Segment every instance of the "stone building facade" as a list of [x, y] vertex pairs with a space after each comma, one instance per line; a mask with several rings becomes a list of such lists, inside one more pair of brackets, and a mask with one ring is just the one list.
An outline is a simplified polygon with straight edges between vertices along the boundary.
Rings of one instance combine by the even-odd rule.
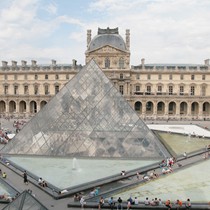
[[[205, 59], [204, 64], [146, 64], [145, 59], [141, 59], [140, 64], [136, 66], [130, 65], [130, 30], [125, 30], [125, 39], [118, 33], [118, 28], [112, 29], [109, 28], [105, 29], [99, 29], [97, 35], [92, 38], [91, 30], [87, 30], [87, 49], [85, 53], [85, 60], [87, 64], [93, 58], [98, 65], [139, 115], [142, 119], [159, 120], [191, 120], [193, 119], [206, 120], [210, 119], [210, 66], [209, 59]], [[73, 60], [72, 64], [66, 65], [57, 64], [54, 59], [50, 65], [38, 65], [36, 61], [32, 60], [30, 66], [23, 60], [19, 66], [15, 60], [10, 65], [4, 60], [0, 69], [0, 112], [1, 116], [8, 116], [25, 117], [32, 116], [42, 108], [50, 99], [54, 95], [82, 68], [82, 65], [77, 65], [76, 60]]]

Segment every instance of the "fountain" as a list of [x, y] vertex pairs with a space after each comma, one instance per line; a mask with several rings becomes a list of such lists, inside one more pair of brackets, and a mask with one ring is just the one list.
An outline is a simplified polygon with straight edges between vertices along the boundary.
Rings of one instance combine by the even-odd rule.
[[72, 170], [78, 170], [79, 168], [78, 162], [76, 158], [73, 158], [72, 166]]

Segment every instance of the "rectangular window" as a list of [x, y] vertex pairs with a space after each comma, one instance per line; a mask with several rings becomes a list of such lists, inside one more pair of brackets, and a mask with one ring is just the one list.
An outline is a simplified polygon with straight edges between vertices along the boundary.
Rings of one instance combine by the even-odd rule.
[[48, 79], [48, 75], [46, 73], [45, 77], [46, 81]]
[[172, 80], [173, 79], [173, 75], [171, 73], [169, 76], [169, 80]]
[[190, 91], [190, 95], [195, 95], [195, 87], [193, 86], [191, 86]]
[[202, 77], [202, 80], [205, 80], [205, 75], [203, 73]]
[[4, 86], [4, 93], [5, 95], [8, 94], [8, 86]]
[[36, 73], [34, 77], [36, 81], [37, 79], [38, 81], [38, 75]]
[[18, 93], [18, 86], [15, 85], [14, 88], [14, 94], [17, 95]]
[[59, 75], [57, 73], [55, 76], [56, 81], [57, 80], [59, 79]]
[[204, 96], [206, 96], [206, 87], [204, 86], [202, 86], [202, 91], [201, 95]]
[[184, 95], [184, 86], [180, 86], [180, 95]]
[[158, 86], [158, 90], [157, 95], [162, 95], [162, 86]]
[[136, 79], [140, 79], [140, 75], [138, 73], [136, 76]]
[[26, 84], [24, 87], [24, 94], [28, 94], [28, 86]]
[[34, 95], [38, 95], [38, 86], [36, 84], [34, 87]]
[[14, 80], [17, 80], [18, 76], [16, 73], [14, 76]]
[[184, 79], [184, 75], [182, 73], [180, 76], [180, 80], [183, 80]]
[[149, 80], [151, 79], [151, 75], [149, 73], [147, 76], [148, 81]]
[[48, 85], [45, 85], [45, 95], [48, 95], [49, 93], [49, 89]]
[[173, 86], [169, 86], [169, 95], [173, 95]]
[[55, 87], [55, 93], [56, 95], [59, 91], [59, 86], [57, 84]]
[[140, 86], [136, 86], [136, 92], [139, 92], [140, 90]]
[[160, 80], [162, 80], [162, 75], [160, 73], [158, 76], [159, 81]]
[[124, 92], [124, 87], [125, 86], [121, 85], [119, 87], [119, 91], [123, 96]]
[[69, 80], [69, 74], [66, 74], [66, 79]]
[[120, 76], [120, 79], [123, 79], [123, 74], [121, 72]]
[[195, 75], [191, 75], [191, 80], [194, 80], [195, 79]]
[[146, 95], [151, 95], [151, 86], [147, 86], [147, 90]]
[[27, 78], [27, 74], [26, 75], [25, 73], [24, 78], [26, 81], [28, 77]]
[[5, 74], [4, 77], [5, 80], [9, 79], [8, 78], [7, 74]]

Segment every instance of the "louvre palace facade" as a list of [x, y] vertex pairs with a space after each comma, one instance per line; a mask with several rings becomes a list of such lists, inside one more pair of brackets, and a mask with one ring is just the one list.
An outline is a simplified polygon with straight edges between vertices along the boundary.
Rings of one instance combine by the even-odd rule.
[[[98, 65], [119, 91], [126, 99], [142, 119], [149, 120], [210, 120], [210, 66], [209, 59], [204, 60], [204, 64], [147, 64], [144, 58], [140, 60], [140, 65], [134, 66], [130, 64], [130, 30], [126, 30], [124, 40], [118, 31], [118, 28], [110, 29], [111, 28], [103, 29], [98, 28], [98, 33], [92, 38], [91, 30], [87, 30], [87, 48], [85, 54], [85, 60], [86, 64], [94, 59]], [[30, 117], [34, 115], [72, 78], [82, 69], [83, 65], [79, 64], [73, 59], [71, 65], [57, 64], [56, 60], [52, 60], [50, 64], [45, 65], [39, 64], [33, 59], [30, 64], [26, 61], [22, 60], [20, 64], [16, 61], [7, 62], [3, 60], [0, 69], [0, 113], [1, 117]]]

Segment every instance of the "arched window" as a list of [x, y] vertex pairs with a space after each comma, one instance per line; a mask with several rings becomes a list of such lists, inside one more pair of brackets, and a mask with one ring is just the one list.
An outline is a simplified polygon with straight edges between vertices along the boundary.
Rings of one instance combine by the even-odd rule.
[[135, 111], [140, 111], [142, 106], [141, 102], [137, 101], [135, 104]]
[[105, 58], [105, 68], [110, 68], [110, 59], [109, 58]]
[[124, 69], [124, 60], [125, 59], [121, 58], [119, 60], [119, 67], [120, 69]]

